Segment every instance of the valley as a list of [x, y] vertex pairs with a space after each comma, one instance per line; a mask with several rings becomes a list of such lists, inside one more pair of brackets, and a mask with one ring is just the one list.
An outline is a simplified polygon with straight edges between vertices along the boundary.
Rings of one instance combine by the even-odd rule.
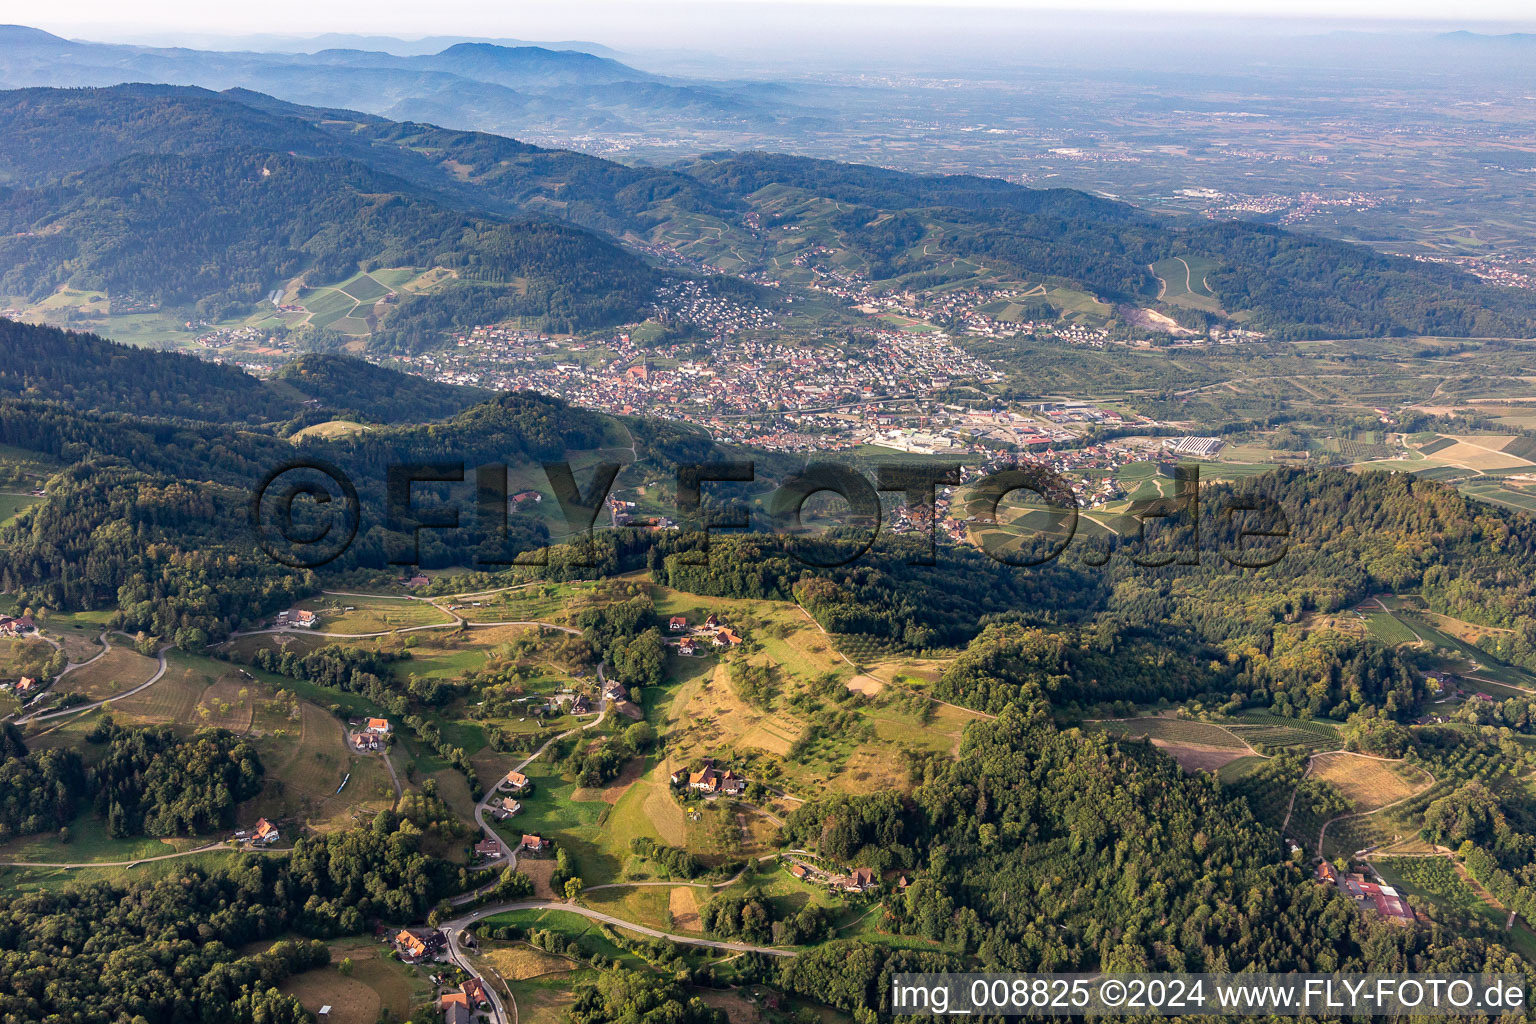
[[[1536, 933], [1536, 291], [1528, 287], [1515, 38], [1285, 39], [1251, 68], [1224, 51], [1167, 96], [1142, 54], [1062, 86], [1059, 63], [991, 65], [989, 37], [963, 77], [883, 64], [770, 80], [773, 55], [706, 79], [710, 55], [625, 53], [497, 39], [344, 37], [315, 52], [94, 43], [11, 26], [0, 28], [0, 368], [0, 1018], [13, 1020], [388, 1024], [870, 1024], [892, 1018], [892, 976], [994, 971], [1049, 975], [1531, 973]], [[1410, 53], [1437, 68], [1478, 55], [1474, 110], [1384, 59]]]

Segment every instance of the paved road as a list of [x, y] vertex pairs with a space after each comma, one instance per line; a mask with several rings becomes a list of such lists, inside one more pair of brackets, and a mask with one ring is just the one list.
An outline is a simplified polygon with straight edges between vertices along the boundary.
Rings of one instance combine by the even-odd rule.
[[[525, 900], [486, 906], [440, 925], [447, 935], [448, 958], [472, 976], [477, 975], [459, 941], [460, 932], [487, 917], [506, 912], [532, 909], [561, 911], [575, 914], [652, 938], [664, 939], [683, 944], [740, 953], [753, 952], [779, 957], [794, 957], [797, 952], [752, 944], [721, 941], [669, 933], [630, 922], [580, 905], [550, 900]], [[511, 1024], [499, 994], [489, 985], [485, 987], [492, 1004], [491, 1018], [494, 1024]]]
[[247, 853], [266, 854], [291, 852], [291, 848], [252, 847], [248, 848], [235, 848], [221, 841], [209, 845], [189, 850], [140, 858], [135, 860], [104, 862], [100, 861], [64, 863], [56, 862], [0, 861], [0, 866], [63, 869], [79, 869], [121, 867], [131, 868], [147, 863], [169, 860], [213, 852]]
[[[496, 831], [486, 823], [484, 816], [489, 803], [498, 796], [498, 788], [501, 780], [496, 781], [474, 808], [474, 819], [482, 834], [497, 841], [500, 853], [481, 867], [495, 866], [504, 858], [506, 862], [504, 866], [516, 868], [517, 852], [509, 849]], [[599, 711], [593, 721], [553, 736], [527, 757], [514, 766], [513, 770], [521, 772], [556, 742], [575, 733], [596, 727], [605, 719], [609, 703], [603, 692], [606, 688], [605, 666], [601, 663], [596, 667], [599, 686]], [[458, 898], [458, 902], [467, 902], [496, 884], [492, 882]], [[579, 634], [578, 630], [546, 623], [538, 623], [568, 632]]]
[[[35, 721], [42, 721], [77, 714], [96, 709], [138, 693], [159, 681], [167, 671], [166, 651], [170, 648], [171, 644], [165, 644], [157, 651], [158, 669], [151, 678], [127, 691], [93, 703], [78, 705], [61, 710], [35, 713], [17, 719], [17, 724], [24, 724]], [[102, 633], [101, 639], [106, 649], [100, 654], [86, 662], [71, 666], [61, 673], [54, 685], [66, 675], [73, 670], [93, 663], [106, 655], [111, 649], [107, 633]]]

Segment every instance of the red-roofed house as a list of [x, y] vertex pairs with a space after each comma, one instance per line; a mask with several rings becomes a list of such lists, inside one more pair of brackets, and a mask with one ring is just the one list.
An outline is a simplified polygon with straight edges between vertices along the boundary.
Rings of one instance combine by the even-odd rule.
[[468, 998], [471, 1008], [490, 1004], [482, 981], [478, 978], [471, 978], [462, 983], [461, 990]]

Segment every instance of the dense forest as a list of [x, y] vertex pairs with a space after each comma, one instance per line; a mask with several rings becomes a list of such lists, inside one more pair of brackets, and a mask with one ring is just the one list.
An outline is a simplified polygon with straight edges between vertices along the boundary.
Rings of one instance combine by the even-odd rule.
[[452, 207], [366, 165], [341, 158], [305, 158], [278, 151], [229, 149], [207, 154], [128, 156], [117, 163], [85, 171], [63, 183], [0, 195], [0, 255], [5, 263], [0, 292], [42, 298], [63, 285], [185, 307], [212, 319], [250, 310], [275, 288], [303, 272], [311, 286], [333, 283], [364, 269], [401, 266], [446, 267], [465, 283], [403, 301], [388, 320], [394, 348], [407, 344], [415, 331], [527, 316], [567, 329], [632, 319], [654, 290], [658, 278], [648, 265], [586, 230], [545, 222], [495, 220]]
[[[300, 1024], [311, 1019], [294, 998], [277, 993], [275, 986], [288, 976], [328, 962], [326, 946], [312, 940], [359, 933], [370, 919], [418, 920], [455, 885], [456, 868], [420, 852], [421, 832], [386, 811], [371, 826], [327, 837], [300, 840], [290, 855], [243, 857], [214, 872], [191, 867], [163, 879], [118, 885], [103, 881], [0, 898], [0, 1019], [18, 1022], [65, 1020], [93, 1024], [121, 1024], [128, 1021], [225, 1021], [240, 1024]], [[294, 935], [261, 953], [240, 954], [241, 947]]]
[[119, 838], [134, 835], [162, 837], [205, 834], [232, 826], [235, 805], [260, 793], [263, 767], [250, 744], [223, 731], [206, 731], [184, 740], [171, 727], [125, 728], [105, 717], [88, 733], [87, 743], [102, 748], [86, 762], [80, 751], [52, 746], [30, 752], [15, 725], [5, 724], [3, 758], [0, 762], [0, 838], [49, 832], [67, 827], [88, 802], [105, 822], [109, 834]]
[[184, 741], [171, 726], [132, 729], [114, 725], [109, 717], [101, 720], [86, 737], [86, 742], [105, 746], [87, 771], [86, 780], [97, 813], [106, 820], [108, 831], [114, 838], [140, 834], [159, 837], [205, 834], [234, 826], [234, 806], [261, 793], [263, 766], [250, 743], [222, 730], [204, 731]]
[[636, 168], [487, 135], [296, 106], [242, 90], [219, 94], [160, 85], [85, 90], [24, 90], [0, 96], [0, 128], [10, 138], [35, 138], [45, 125], [72, 124], [63, 144], [0, 161], [0, 173], [22, 184], [0, 198], [2, 290], [40, 296], [63, 284], [158, 300], [214, 314], [248, 308], [280, 283], [306, 270], [311, 284], [331, 283], [362, 267], [430, 265], [454, 269], [460, 282], [440, 292], [405, 298], [386, 319], [374, 343], [395, 352], [436, 344], [435, 331], [512, 316], [529, 316], [559, 328], [614, 323], [645, 304], [658, 276], [649, 266], [595, 235], [546, 222], [551, 215], [613, 237], [640, 236], [679, 213], [707, 215], [748, 242], [758, 234], [745, 217], [754, 193], [773, 185], [838, 204], [833, 230], [882, 277], [918, 279], [938, 268], [916, 239], [1008, 269], [1021, 278], [1071, 283], [1108, 301], [1151, 303], [1159, 292], [1147, 265], [1172, 256], [1197, 254], [1218, 262], [1209, 282], [1226, 311], [1250, 311], [1249, 323], [1278, 338], [1426, 335], [1527, 336], [1536, 317], [1536, 301], [1527, 292], [1488, 284], [1452, 267], [1387, 256], [1367, 248], [1239, 221], [1174, 223], [1073, 189], [1029, 189], [1000, 180], [964, 175], [930, 176], [767, 153], [708, 154], [670, 169]]

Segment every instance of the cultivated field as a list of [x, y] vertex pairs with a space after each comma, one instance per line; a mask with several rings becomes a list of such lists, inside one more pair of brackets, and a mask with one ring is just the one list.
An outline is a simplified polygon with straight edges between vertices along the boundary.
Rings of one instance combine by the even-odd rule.
[[1372, 811], [1406, 798], [1428, 786], [1431, 780], [1422, 770], [1397, 763], [1382, 761], [1342, 751], [1322, 754], [1313, 759], [1311, 774], [1336, 786], [1358, 813]]

